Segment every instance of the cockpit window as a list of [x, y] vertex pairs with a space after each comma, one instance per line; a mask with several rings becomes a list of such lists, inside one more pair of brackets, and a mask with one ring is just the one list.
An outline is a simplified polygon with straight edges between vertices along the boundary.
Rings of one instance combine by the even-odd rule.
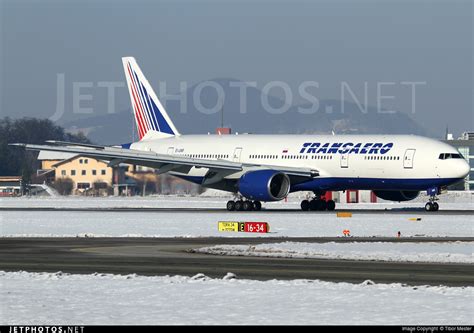
[[443, 160], [448, 159], [460, 159], [464, 158], [461, 154], [457, 153], [443, 153], [439, 155], [439, 159]]

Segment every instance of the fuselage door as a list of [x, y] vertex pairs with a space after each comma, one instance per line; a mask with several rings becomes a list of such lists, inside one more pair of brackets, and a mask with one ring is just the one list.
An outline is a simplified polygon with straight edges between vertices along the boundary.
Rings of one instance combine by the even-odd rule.
[[242, 149], [243, 148], [239, 147], [234, 149], [233, 158], [233, 162], [240, 162]]
[[340, 162], [340, 167], [343, 168], [348, 168], [348, 164], [349, 154], [347, 153], [345, 154], [341, 154], [340, 157], [341, 157]]
[[409, 168], [409, 169], [413, 168], [413, 164], [415, 152], [417, 150], [413, 149], [407, 149], [404, 156], [403, 164], [404, 168]]

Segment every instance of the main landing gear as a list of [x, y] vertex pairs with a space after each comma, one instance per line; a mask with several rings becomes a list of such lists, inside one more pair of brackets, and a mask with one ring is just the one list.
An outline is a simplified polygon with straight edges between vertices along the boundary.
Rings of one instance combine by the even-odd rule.
[[316, 195], [316, 197], [311, 200], [303, 200], [300, 205], [302, 210], [305, 211], [324, 211], [326, 210], [331, 211], [335, 210], [336, 205], [334, 200], [327, 200], [320, 195]]
[[227, 210], [230, 211], [260, 211], [262, 206], [261, 202], [260, 201], [256, 201], [244, 200], [240, 199], [235, 201], [231, 200], [227, 202]]

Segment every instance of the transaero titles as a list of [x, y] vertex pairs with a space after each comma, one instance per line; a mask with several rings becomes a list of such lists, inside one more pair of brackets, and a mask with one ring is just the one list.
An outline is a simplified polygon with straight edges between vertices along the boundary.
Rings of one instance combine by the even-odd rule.
[[385, 154], [389, 152], [393, 146], [393, 143], [354, 143], [350, 142], [342, 143], [324, 143], [324, 144], [317, 142], [308, 142], [304, 143], [299, 153], [312, 154], [337, 154], [335, 153], [344, 154]]

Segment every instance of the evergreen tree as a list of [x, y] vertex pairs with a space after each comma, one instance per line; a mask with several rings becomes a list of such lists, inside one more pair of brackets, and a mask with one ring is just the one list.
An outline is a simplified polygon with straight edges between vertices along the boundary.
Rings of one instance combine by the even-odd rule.
[[38, 152], [26, 151], [17, 147], [8, 146], [9, 143], [18, 143], [43, 144], [47, 140], [54, 140], [84, 143], [91, 143], [83, 133], [75, 134], [66, 133], [62, 127], [56, 125], [51, 121], [47, 119], [26, 118], [18, 119], [7, 118], [0, 119], [0, 176], [12, 176], [21, 175], [24, 181], [29, 182], [32, 174], [38, 168], [39, 164], [37, 160]]

